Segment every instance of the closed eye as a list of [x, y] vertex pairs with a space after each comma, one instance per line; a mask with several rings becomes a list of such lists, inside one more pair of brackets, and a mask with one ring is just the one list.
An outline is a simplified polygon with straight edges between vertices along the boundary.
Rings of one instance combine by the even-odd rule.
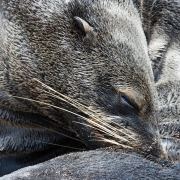
[[130, 107], [128, 108], [132, 108], [138, 111], [139, 109], [136, 103], [134, 101], [133, 103], [133, 99], [132, 101], [128, 96], [123, 93], [120, 93], [119, 96], [120, 103], [124, 105], [125, 106]]

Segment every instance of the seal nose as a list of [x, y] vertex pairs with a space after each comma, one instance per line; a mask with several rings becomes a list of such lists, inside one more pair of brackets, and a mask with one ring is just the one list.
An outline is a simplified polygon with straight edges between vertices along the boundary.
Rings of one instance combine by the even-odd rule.
[[166, 150], [163, 146], [162, 142], [160, 138], [156, 139], [156, 143], [155, 143], [153, 148], [152, 146], [152, 151], [151, 149], [150, 154], [152, 154], [152, 155], [162, 159], [168, 159], [167, 151]]

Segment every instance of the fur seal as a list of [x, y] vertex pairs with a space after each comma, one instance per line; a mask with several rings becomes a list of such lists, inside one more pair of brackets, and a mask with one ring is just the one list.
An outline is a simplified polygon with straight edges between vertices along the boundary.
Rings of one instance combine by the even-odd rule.
[[149, 38], [148, 46], [149, 56], [151, 60], [154, 76], [155, 85], [158, 95], [158, 110], [157, 108], [158, 116], [158, 120], [159, 132], [162, 139], [162, 143], [168, 155], [171, 160], [180, 160], [180, 144], [179, 137], [180, 131], [179, 124], [180, 116], [179, 112], [180, 108], [180, 54], [179, 50], [180, 48], [180, 1], [166, 1], [160, 0], [162, 1], [154, 1], [151, 10], [151, 15], [153, 18], [149, 18], [151, 21], [149, 27], [151, 27], [148, 34], [147, 28], [147, 24], [144, 29]]
[[139, 150], [149, 154], [151, 153], [158, 156], [163, 156], [164, 152], [160, 144], [157, 131], [156, 106], [157, 95], [147, 46], [150, 42], [150, 27], [145, 20], [144, 13], [149, 4], [142, 1], [87, 1], [83, 0], [65, 1], [43, 1], [34, 0], [21, 2], [2, 0], [0, 6], [1, 39], [0, 44], [0, 62], [1, 66], [0, 73], [0, 118], [1, 142], [0, 146], [1, 152], [1, 166], [8, 163], [12, 165], [6, 172], [1, 172], [1, 175], [8, 173], [22, 167], [44, 161], [68, 151], [62, 147], [54, 147], [55, 144], [67, 146], [80, 147], [84, 144], [91, 149], [108, 146], [114, 144], [121, 148], [130, 148]]

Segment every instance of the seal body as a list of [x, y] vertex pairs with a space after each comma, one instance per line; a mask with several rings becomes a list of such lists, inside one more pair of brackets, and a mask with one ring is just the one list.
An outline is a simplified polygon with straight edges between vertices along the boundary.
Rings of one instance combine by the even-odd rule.
[[2, 175], [22, 167], [44, 161], [68, 151], [68, 147], [72, 148], [88, 148], [93, 149], [112, 145], [116, 145], [120, 148], [131, 148], [161, 156], [163, 152], [158, 140], [156, 108], [157, 96], [151, 64], [152, 57], [148, 53], [148, 46], [151, 42], [151, 33], [150, 29], [153, 25], [145, 15], [145, 9], [152, 11], [153, 0], [148, 3], [140, 1], [119, 1], [115, 0], [109, 1], [105, 0], [97, 1], [74, 0], [70, 1], [41, 1], [35, 0], [19, 2], [14, 0], [10, 1], [2, 0], [0, 4], [0, 22], [1, 26], [0, 45], [0, 112], [0, 142], [1, 166], [8, 163], [12, 165], [6, 172], [0, 172]]
[[114, 179], [119, 179], [117, 180], [126, 179], [134, 180], [143, 179], [147, 179], [147, 178], [156, 180], [161, 179], [171, 179], [178, 180], [180, 175], [179, 169], [180, 165], [180, 162], [176, 162], [172, 163], [156, 159], [156, 163], [135, 152], [130, 152], [122, 151], [118, 152], [111, 149], [103, 149], [90, 151], [73, 153], [66, 155], [61, 156], [52, 160], [44, 162], [43, 164], [34, 165], [33, 167], [28, 167], [24, 168], [5, 176], [0, 179], [5, 180], [12, 180], [10, 179], [18, 180], [29, 179], [27, 180], [36, 179], [61, 179], [62, 177], [69, 180], [72, 179], [78, 180], [83, 179], [101, 179], [105, 180]]
[[[179, 135], [180, 131], [179, 126], [180, 113], [179, 115], [180, 103], [180, 54], [179, 50], [180, 46], [180, 1], [156, 1], [152, 4], [151, 13], [152, 18], [149, 17], [144, 28], [147, 38], [148, 42], [149, 56], [151, 60], [152, 64], [153, 71], [155, 84], [156, 89], [158, 93], [158, 107], [157, 111], [159, 131], [162, 139], [162, 143], [167, 153], [169, 158], [173, 160], [179, 160], [179, 147], [180, 149]], [[147, 29], [148, 25], [150, 27], [148, 31]], [[147, 20], [147, 18], [144, 19]]]

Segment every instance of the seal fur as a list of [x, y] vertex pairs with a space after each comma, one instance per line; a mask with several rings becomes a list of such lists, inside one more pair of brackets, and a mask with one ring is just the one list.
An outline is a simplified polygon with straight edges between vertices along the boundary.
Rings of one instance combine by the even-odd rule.
[[[91, 110], [96, 116], [90, 119], [96, 122], [97, 115], [102, 115], [108, 119], [115, 126], [119, 123], [122, 127], [124, 126], [128, 129], [134, 128], [138, 133], [136, 144], [138, 147], [145, 143], [141, 150], [147, 152], [151, 151], [148, 147], [152, 144], [152, 149], [159, 155], [160, 147], [157, 148], [156, 122], [154, 109], [156, 96], [154, 87], [153, 76], [148, 55], [148, 51], [146, 42], [147, 32], [145, 37], [142, 26], [140, 16], [134, 4], [130, 1], [121, 2], [117, 1], [99, 1], [91, 7], [92, 2], [82, 1], [75, 1], [67, 4], [56, 0], [54, 4], [50, 2], [26, 1], [20, 6], [16, 1], [10, 1], [14, 6], [9, 6], [8, 1], [2, 1], [1, 6], [2, 35], [1, 48], [2, 54], [1, 62], [3, 65], [2, 71], [3, 77], [1, 90], [2, 122], [6, 127], [9, 122], [14, 136], [18, 132], [22, 132], [21, 138], [26, 134], [31, 134], [23, 140], [26, 140], [35, 133], [40, 134], [40, 140], [36, 141], [28, 140], [29, 144], [19, 141], [19, 148], [17, 142], [10, 141], [11, 137], [6, 141], [8, 130], [2, 129], [3, 144], [1, 149], [3, 149], [3, 154], [22, 153], [29, 152], [26, 150], [28, 146], [31, 153], [51, 147], [40, 142], [54, 143], [56, 142], [61, 143], [63, 137], [51, 132], [46, 133], [50, 124], [32, 119], [34, 115], [47, 121], [51, 121], [59, 122], [61, 126], [74, 131], [71, 135], [78, 134], [83, 141], [88, 147], [93, 148], [102, 147], [108, 145], [107, 139], [110, 137], [106, 133], [103, 137], [106, 141], [101, 142], [97, 141], [97, 137], [102, 135], [102, 133], [96, 132], [91, 128], [81, 119], [47, 105], [52, 104], [57, 107], [65, 107], [71, 111], [79, 114], [83, 113], [87, 116]], [[90, 105], [89, 109], [85, 109], [88, 113], [75, 108], [74, 104], [70, 105], [53, 98], [40, 87], [39, 81], [68, 97], [87, 107]], [[95, 34], [96, 41], [91, 42], [91, 38], [86, 38], [87, 34], [86, 30], [79, 27], [78, 23], [73, 20], [76, 15], [86, 22], [92, 27]], [[17, 130], [16, 125], [22, 124], [23, 128]], [[96, 141], [88, 141], [95, 135]], [[101, 7], [104, 11], [96, 11]], [[37, 103], [37, 101], [47, 103], [46, 105], [41, 103]], [[131, 143], [127, 143], [121, 144], [126, 146]], [[24, 131], [25, 127], [28, 123], [28, 128]], [[29, 123], [31, 128], [31, 132], [29, 132]], [[28, 118], [23, 114], [28, 113]], [[63, 22], [65, 26], [60, 26]], [[18, 47], [22, 51], [17, 51]], [[54, 129], [58, 128], [51, 125]], [[35, 101], [26, 101], [31, 99]], [[57, 129], [61, 132], [61, 128]], [[138, 112], [136, 116], [136, 109]]]

